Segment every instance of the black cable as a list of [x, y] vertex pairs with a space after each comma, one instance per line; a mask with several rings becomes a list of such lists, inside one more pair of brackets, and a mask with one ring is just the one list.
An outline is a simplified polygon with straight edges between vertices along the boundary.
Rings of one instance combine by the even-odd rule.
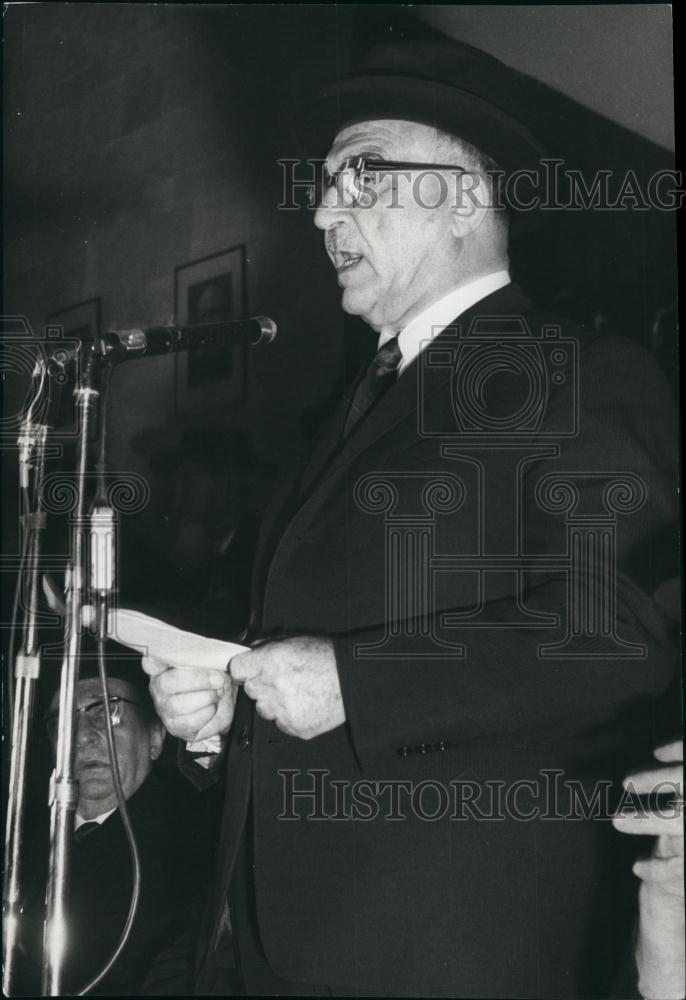
[[[122, 952], [129, 938], [139, 905], [141, 884], [141, 869], [139, 852], [122, 788], [111, 719], [108, 711], [105, 711], [105, 728], [110, 764], [115, 792], [130, 851], [133, 875], [133, 885], [128, 916], [117, 946], [104, 966], [87, 984], [76, 996], [84, 996], [97, 986], [110, 971]], [[103, 699], [107, 707], [109, 697], [105, 658], [105, 638], [101, 633], [96, 638], [98, 670], [101, 684]]]

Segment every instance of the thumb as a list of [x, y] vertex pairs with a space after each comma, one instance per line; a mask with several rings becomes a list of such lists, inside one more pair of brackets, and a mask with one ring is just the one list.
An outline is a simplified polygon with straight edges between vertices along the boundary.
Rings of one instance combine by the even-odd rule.
[[261, 671], [258, 657], [255, 657], [251, 649], [233, 656], [229, 664], [229, 669], [232, 677], [235, 682], [241, 684], [248, 680], [257, 676]]
[[143, 669], [150, 677], [155, 677], [169, 669], [167, 665], [162, 661], [151, 656], [143, 656], [141, 663]]
[[683, 740], [677, 740], [670, 743], [660, 746], [654, 750], [654, 755], [656, 759], [662, 762], [681, 762], [683, 759]]

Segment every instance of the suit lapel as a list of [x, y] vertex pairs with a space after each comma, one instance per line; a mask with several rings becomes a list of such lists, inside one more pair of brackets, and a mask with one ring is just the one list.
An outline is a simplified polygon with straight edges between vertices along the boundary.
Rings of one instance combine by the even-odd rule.
[[[345, 442], [339, 450], [335, 450], [336, 442], [329, 427], [329, 435], [317, 452], [319, 478], [315, 483], [315, 476], [308, 476], [308, 482], [314, 485], [313, 494], [331, 477], [365, 451], [402, 421], [416, 418], [422, 386], [419, 375], [422, 359], [419, 355]], [[508, 317], [518, 315], [531, 309], [531, 303], [518, 285], [510, 284], [479, 301], [454, 320], [433, 341], [432, 346], [438, 347], [454, 335], [458, 327], [465, 333], [477, 317]], [[452, 376], [452, 369], [447, 366], [441, 376], [432, 380], [426, 398], [443, 388]], [[339, 437], [345, 419], [346, 411], [337, 414], [337, 425]]]
[[[260, 579], [266, 584], [274, 557], [303, 511], [310, 508], [324, 486], [335, 476], [387, 434], [404, 421], [416, 421], [422, 383], [420, 377], [421, 355], [415, 360], [342, 445], [338, 446], [347, 411], [344, 399], [328, 423], [303, 475], [298, 504], [293, 506], [281, 523], [280, 535], [264, 563], [264, 574]], [[516, 317], [532, 309], [531, 302], [518, 285], [512, 283], [479, 301], [454, 320], [433, 341], [432, 346], [440, 347], [441, 343], [454, 339], [456, 329], [466, 332], [476, 318]], [[452, 376], [452, 367], [446, 366], [438, 376], [432, 380], [429, 390], [425, 392], [423, 402], [444, 387]], [[419, 438], [421, 431], [415, 427], [414, 436]]]

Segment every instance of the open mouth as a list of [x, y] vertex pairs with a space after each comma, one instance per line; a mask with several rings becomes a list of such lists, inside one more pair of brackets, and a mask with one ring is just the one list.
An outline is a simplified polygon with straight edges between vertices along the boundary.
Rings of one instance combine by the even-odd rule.
[[341, 273], [354, 267], [363, 259], [362, 255], [353, 254], [343, 251], [337, 251], [334, 256], [334, 265], [337, 273]]
[[350, 250], [341, 250], [340, 247], [331, 246], [327, 248], [331, 257], [332, 262], [337, 272], [345, 271], [359, 263], [362, 259], [362, 254], [358, 253], [354, 253]]

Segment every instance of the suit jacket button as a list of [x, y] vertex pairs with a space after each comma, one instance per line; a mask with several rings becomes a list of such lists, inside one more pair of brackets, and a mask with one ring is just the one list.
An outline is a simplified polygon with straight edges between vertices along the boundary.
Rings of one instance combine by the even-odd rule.
[[422, 743], [416, 746], [416, 750], [418, 754], [424, 755], [431, 751], [431, 746], [426, 743]]
[[405, 757], [409, 756], [412, 752], [412, 748], [406, 745], [402, 745], [404, 746], [399, 747], [397, 751], [398, 755]]
[[443, 751], [448, 749], [450, 745], [448, 741], [442, 739], [434, 744], [434, 749], [438, 751]]
[[246, 750], [250, 747], [251, 743], [251, 739], [249, 729], [246, 724], [242, 729], [239, 735], [239, 746], [241, 750]]

